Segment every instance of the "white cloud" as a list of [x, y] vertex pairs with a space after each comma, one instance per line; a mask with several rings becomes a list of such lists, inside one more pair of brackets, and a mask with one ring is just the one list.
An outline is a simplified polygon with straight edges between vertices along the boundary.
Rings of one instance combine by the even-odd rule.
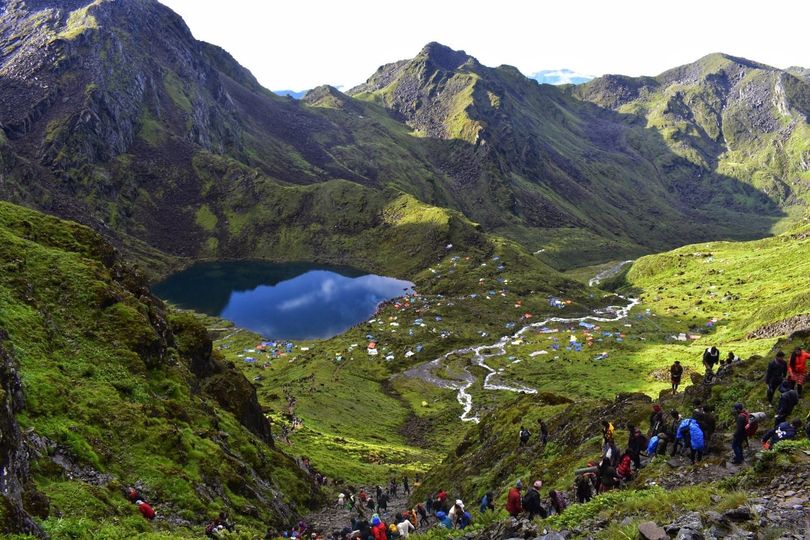
[[301, 90], [325, 83], [352, 86], [366, 79], [379, 65], [414, 56], [426, 42], [437, 41], [472, 54], [487, 65], [511, 64], [528, 74], [557, 65], [591, 74], [655, 75], [671, 67], [690, 62], [712, 52], [724, 52], [781, 67], [810, 64], [806, 39], [810, 8], [809, 2], [773, 2], [767, 5], [749, 0], [682, 0], [674, 4], [638, 0], [558, 2], [527, 2], [523, 0], [502, 0], [496, 3], [480, 0], [459, 1], [413, 0], [407, 3], [372, 0], [311, 0], [307, 2], [239, 0], [160, 0], [183, 16], [197, 38], [223, 46], [255, 74], [267, 88]]

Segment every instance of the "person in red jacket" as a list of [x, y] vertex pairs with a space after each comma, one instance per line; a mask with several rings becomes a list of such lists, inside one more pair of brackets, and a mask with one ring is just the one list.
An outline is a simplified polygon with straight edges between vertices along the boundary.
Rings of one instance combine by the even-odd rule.
[[807, 373], [807, 360], [810, 359], [810, 353], [798, 347], [797, 346], [791, 355], [788, 365], [788, 380], [791, 380], [795, 382], [797, 394], [801, 397], [804, 383]]
[[522, 483], [519, 479], [516, 484], [508, 493], [506, 505], [506, 510], [511, 516], [516, 517], [522, 512], [521, 493]]
[[137, 500], [136, 504], [140, 512], [146, 520], [152, 520], [155, 518], [156, 514], [155, 510], [146, 502], [141, 500]]
[[616, 472], [619, 477], [628, 482], [632, 477], [631, 469], [632, 459], [630, 450], [626, 450], [620, 460], [619, 464], [616, 469]]
[[385, 523], [378, 517], [374, 516], [372, 520], [372, 533], [374, 540], [388, 540], [387, 527]]

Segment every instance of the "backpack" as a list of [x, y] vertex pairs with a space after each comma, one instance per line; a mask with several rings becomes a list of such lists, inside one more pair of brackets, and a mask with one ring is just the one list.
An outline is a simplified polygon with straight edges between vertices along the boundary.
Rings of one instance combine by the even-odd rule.
[[530, 437], [530, 432], [527, 430], [522, 430], [520, 433], [520, 440], [524, 442], [528, 441]]
[[740, 413], [745, 416], [746, 420], [745, 430], [746, 436], [750, 438], [755, 436], [757, 432], [758, 428], [758, 424], [756, 420], [752, 419], [751, 414], [744, 410]]

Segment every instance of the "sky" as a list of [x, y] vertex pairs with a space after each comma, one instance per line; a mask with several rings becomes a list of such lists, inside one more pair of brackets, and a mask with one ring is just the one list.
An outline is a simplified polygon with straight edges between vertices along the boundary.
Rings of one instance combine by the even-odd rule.
[[810, 18], [810, 2], [786, 0], [755, 1], [745, 0], [681, 0], [674, 2], [643, 0], [592, 1], [490, 0], [409, 0], [401, 3], [382, 0], [160, 0], [183, 17], [196, 38], [224, 47], [268, 89], [305, 90], [324, 83], [348, 88], [366, 80], [380, 65], [415, 56], [425, 44], [434, 40], [472, 55], [487, 66], [510, 64], [528, 75], [541, 70], [565, 68], [595, 76], [613, 72], [629, 75], [655, 75], [667, 69], [693, 61], [711, 52], [723, 52], [783, 68], [795, 65], [810, 67], [810, 49], [807, 45], [807, 22]]

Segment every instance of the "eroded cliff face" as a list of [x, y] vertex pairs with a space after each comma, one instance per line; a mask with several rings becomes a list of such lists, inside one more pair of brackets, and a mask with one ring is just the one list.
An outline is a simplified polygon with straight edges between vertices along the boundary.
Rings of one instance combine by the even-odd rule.
[[26, 436], [22, 432], [15, 416], [24, 410], [25, 402], [16, 362], [11, 353], [7, 333], [0, 327], [0, 505], [0, 532], [7, 534], [29, 534], [43, 539], [46, 535], [32, 517], [31, 512], [37, 513], [40, 518], [48, 516], [48, 503], [31, 483], [29, 446]]

